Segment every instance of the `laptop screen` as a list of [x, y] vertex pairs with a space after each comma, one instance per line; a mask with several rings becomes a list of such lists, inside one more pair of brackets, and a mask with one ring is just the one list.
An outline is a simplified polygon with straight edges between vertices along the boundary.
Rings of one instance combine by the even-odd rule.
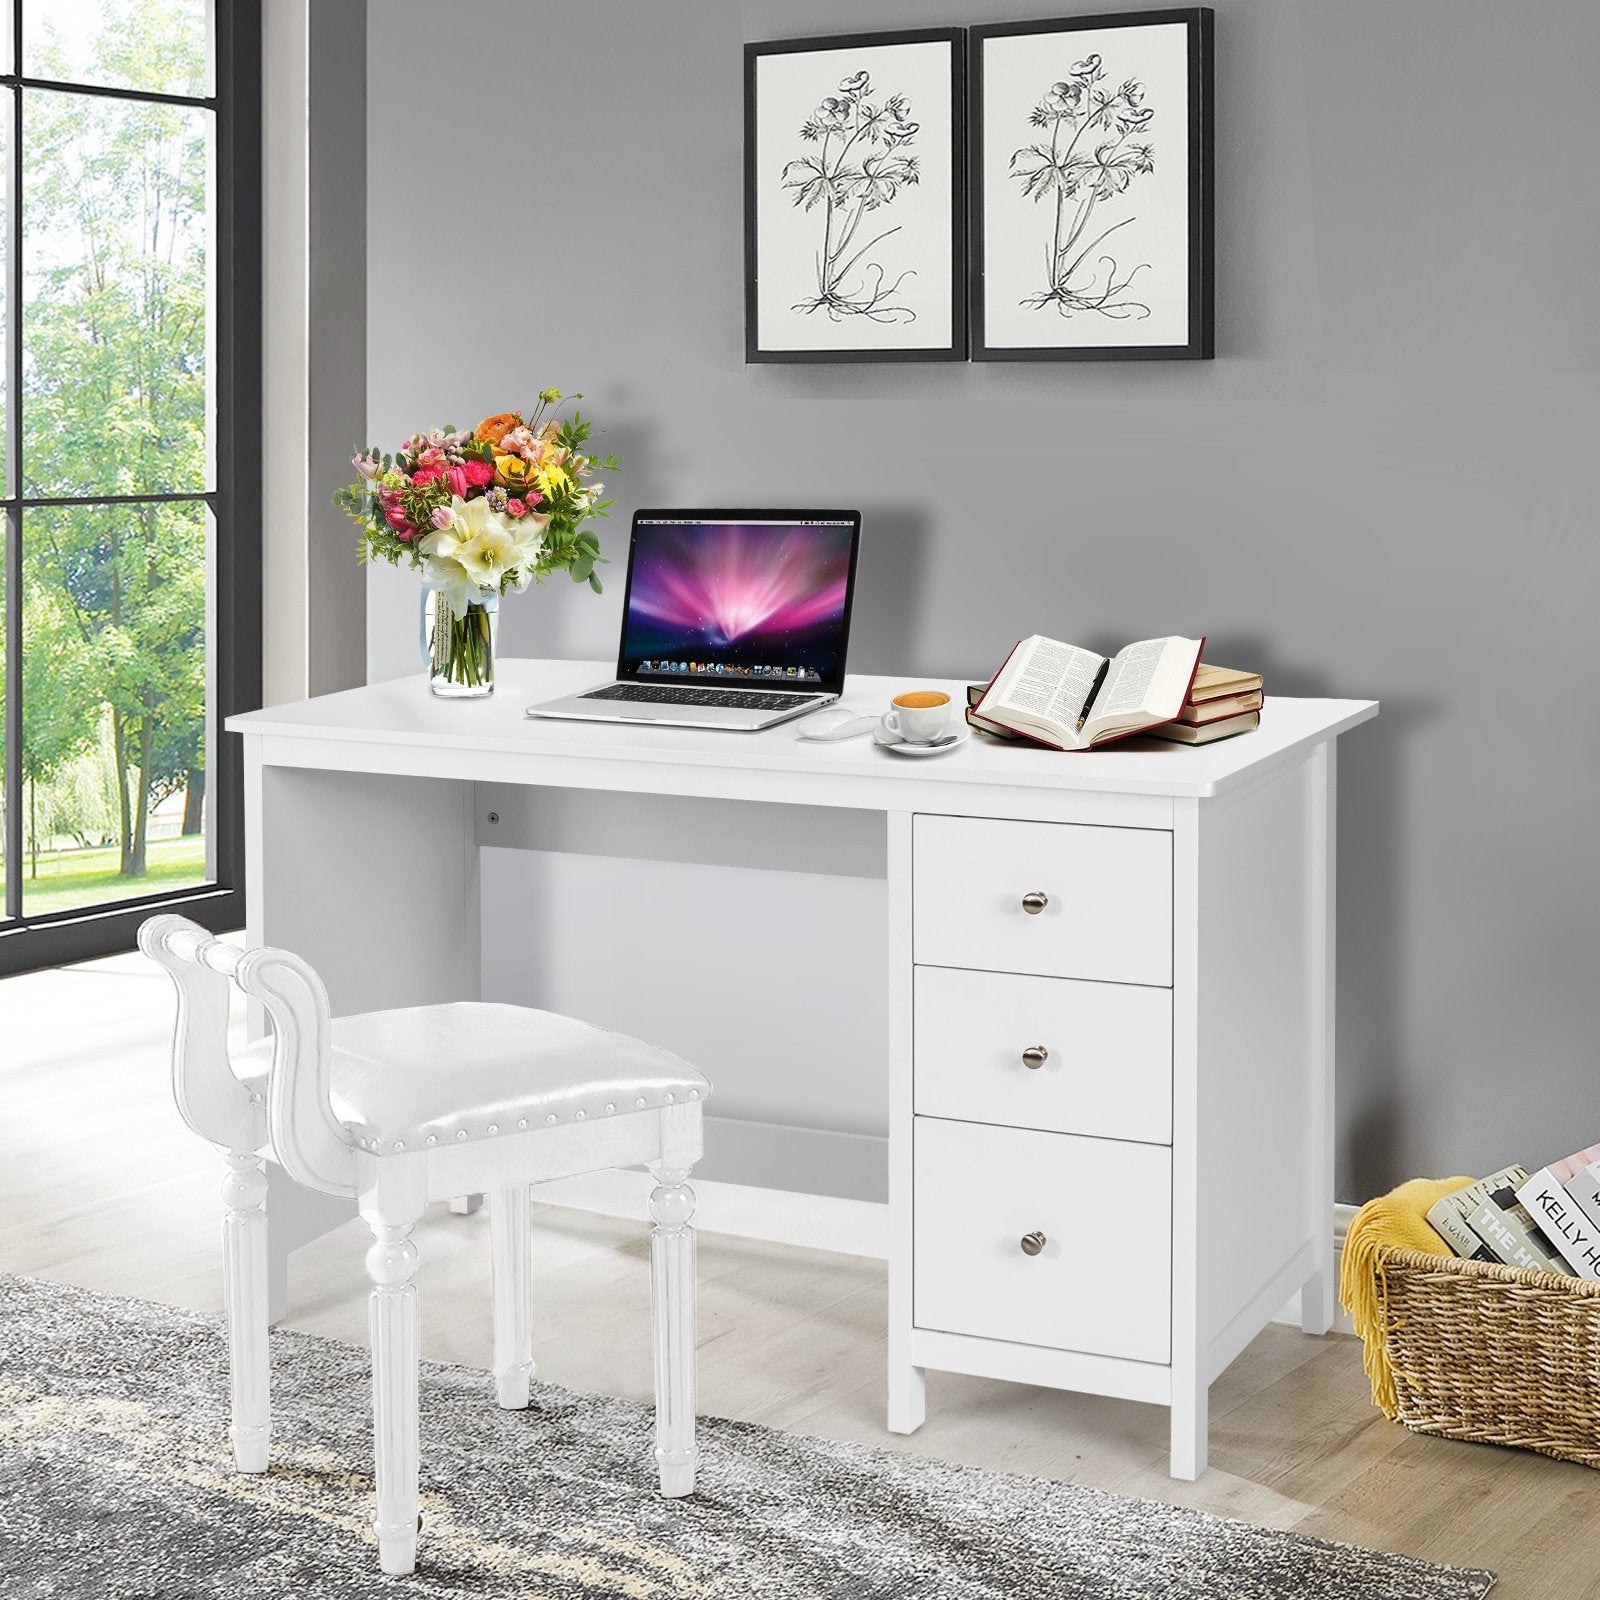
[[795, 688], [842, 688], [859, 515], [851, 512], [795, 513], [640, 512], [635, 516], [618, 676], [636, 679]]

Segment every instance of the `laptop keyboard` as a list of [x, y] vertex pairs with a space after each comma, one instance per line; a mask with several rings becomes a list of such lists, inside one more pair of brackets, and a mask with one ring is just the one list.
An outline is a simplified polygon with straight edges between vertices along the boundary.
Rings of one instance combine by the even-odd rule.
[[703, 690], [685, 686], [630, 683], [618, 683], [584, 694], [579, 698], [590, 699], [701, 707], [729, 707], [744, 710], [776, 710], [793, 706], [806, 697], [785, 693], [733, 690]]

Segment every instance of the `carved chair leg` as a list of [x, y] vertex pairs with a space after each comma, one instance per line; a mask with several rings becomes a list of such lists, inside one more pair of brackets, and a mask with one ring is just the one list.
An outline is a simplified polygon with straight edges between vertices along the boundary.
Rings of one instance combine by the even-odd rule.
[[689, 1170], [652, 1167], [657, 1184], [650, 1197], [650, 1211], [655, 1225], [650, 1236], [656, 1399], [656, 1457], [662, 1494], [673, 1498], [694, 1493], [697, 1453], [695, 1441], [695, 1337], [696, 1251], [694, 1231], [689, 1224], [695, 1208], [695, 1196], [687, 1181]]
[[494, 1347], [493, 1364], [498, 1404], [502, 1409], [517, 1410], [528, 1407], [534, 1365], [532, 1347], [531, 1241], [528, 1188], [524, 1186], [496, 1190], [490, 1204], [491, 1285]]
[[414, 1570], [417, 1544], [419, 1491], [418, 1366], [418, 1314], [415, 1282], [418, 1254], [411, 1237], [415, 1219], [400, 1223], [369, 1217], [374, 1239], [365, 1259], [372, 1285], [370, 1312], [374, 1398], [374, 1462], [377, 1504], [374, 1525], [383, 1572], [402, 1576]]
[[261, 1156], [231, 1151], [225, 1157], [228, 1168], [221, 1187], [224, 1206], [223, 1247], [231, 1390], [231, 1438], [237, 1471], [257, 1474], [267, 1470], [270, 1432], [270, 1361], [268, 1345], [268, 1299], [267, 1180]]

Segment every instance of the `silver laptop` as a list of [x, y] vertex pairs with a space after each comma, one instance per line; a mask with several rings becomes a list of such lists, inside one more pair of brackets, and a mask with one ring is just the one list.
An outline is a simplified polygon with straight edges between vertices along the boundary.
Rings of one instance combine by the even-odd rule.
[[616, 678], [589, 690], [526, 708], [529, 716], [613, 722], [637, 722], [750, 731], [765, 728], [836, 702], [842, 692], [860, 526], [858, 511], [640, 510], [634, 513]]

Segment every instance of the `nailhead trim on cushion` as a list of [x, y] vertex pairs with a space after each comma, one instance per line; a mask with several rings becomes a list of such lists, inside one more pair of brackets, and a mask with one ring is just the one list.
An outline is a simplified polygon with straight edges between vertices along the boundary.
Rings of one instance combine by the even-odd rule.
[[[357, 1148], [382, 1153], [378, 1139], [369, 1139], [358, 1132], [354, 1126], [345, 1124]], [[454, 1137], [457, 1142], [465, 1142], [474, 1137], [469, 1127], [461, 1127], [454, 1130]], [[439, 1135], [430, 1133], [423, 1137], [420, 1133], [416, 1136], [429, 1149], [438, 1145]], [[498, 1136], [501, 1131], [500, 1123], [490, 1123], [485, 1126], [484, 1137]], [[676, 1102], [676, 1096], [670, 1092], [664, 1092], [658, 1106], [662, 1109]], [[392, 1142], [392, 1153], [404, 1153], [407, 1148], [407, 1140], [397, 1139]], [[588, 1113], [584, 1108], [577, 1108], [570, 1115], [574, 1122], [586, 1120]], [[648, 1109], [650, 1105], [648, 1097], [641, 1096], [635, 1099], [633, 1109]], [[562, 1119], [559, 1113], [551, 1112], [544, 1119], [546, 1125], [558, 1125]], [[523, 1117], [517, 1120], [516, 1131], [525, 1131], [529, 1125], [529, 1118]], [[607, 1102], [603, 1109], [608, 1114], [617, 1114], [616, 1102]], [[687, 1092], [690, 1100], [700, 1099], [700, 1091], [692, 1089]]]

